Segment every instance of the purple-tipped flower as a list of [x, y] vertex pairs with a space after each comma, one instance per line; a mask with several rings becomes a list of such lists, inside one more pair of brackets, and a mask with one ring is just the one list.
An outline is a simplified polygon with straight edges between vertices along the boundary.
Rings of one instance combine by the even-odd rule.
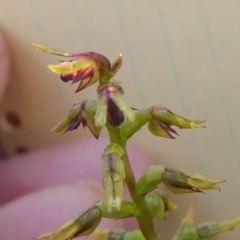
[[71, 53], [58, 50], [53, 48], [49, 48], [38, 44], [33, 44], [36, 48], [43, 52], [55, 55], [66, 57], [74, 57], [74, 59], [69, 61], [63, 61], [57, 65], [48, 65], [49, 69], [56, 73], [60, 75], [61, 80], [65, 82], [71, 81], [74, 83], [80, 82], [80, 83], [76, 91], [77, 92], [95, 83], [100, 79], [108, 78], [114, 74], [111, 71], [111, 65], [108, 59], [104, 56], [98, 53], [93, 52], [77, 53]]
[[105, 126], [107, 120], [112, 126], [120, 126], [123, 122], [125, 119], [131, 122], [133, 122], [135, 118], [135, 115], [133, 111], [126, 103], [124, 99], [124, 94], [123, 90], [119, 84], [115, 82], [111, 82], [100, 85], [97, 90], [99, 99], [97, 102], [97, 108], [95, 118], [95, 122], [96, 126], [102, 127]]
[[91, 131], [95, 138], [98, 138], [100, 134], [102, 128], [95, 126], [94, 117], [96, 106], [96, 101], [82, 101], [84, 102], [74, 104], [71, 110], [67, 116], [55, 127], [51, 130], [58, 133], [59, 132], [63, 132], [71, 131], [77, 129], [80, 125], [81, 123], [84, 128], [87, 127]]
[[171, 126], [175, 126], [181, 129], [181, 128], [188, 129], [199, 128], [203, 128], [203, 122], [205, 121], [197, 120], [190, 120], [174, 113], [167, 109], [166, 107], [162, 106], [156, 106], [151, 108], [150, 108], [152, 119], [149, 121], [148, 126], [149, 129], [153, 135], [163, 137], [169, 138], [173, 138], [175, 137], [171, 134], [175, 134], [179, 135], [177, 133]]

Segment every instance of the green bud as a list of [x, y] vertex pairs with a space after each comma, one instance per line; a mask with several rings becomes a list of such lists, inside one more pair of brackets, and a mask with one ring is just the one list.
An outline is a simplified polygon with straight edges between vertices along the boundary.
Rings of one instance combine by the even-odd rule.
[[91, 234], [96, 228], [99, 224], [102, 216], [102, 214], [100, 210], [97, 206], [93, 206], [88, 209], [82, 212], [79, 217], [69, 221], [54, 231], [43, 235], [37, 238], [37, 240], [67, 240]]
[[158, 196], [158, 194], [154, 192], [155, 193], [152, 193], [147, 196], [146, 197], [146, 201], [149, 209], [153, 218], [162, 219], [164, 218], [165, 211], [164, 207], [164, 203], [162, 199]]
[[101, 128], [96, 126], [94, 121], [94, 117], [96, 106], [96, 101], [82, 101], [84, 102], [74, 104], [69, 114], [55, 127], [50, 131], [56, 132], [58, 133], [64, 131], [65, 134], [65, 132], [74, 130], [78, 128], [81, 123], [85, 129], [86, 126], [91, 131], [95, 138], [98, 138], [100, 134], [101, 130]]
[[123, 187], [125, 177], [124, 166], [122, 160], [123, 157], [125, 152], [124, 151], [122, 147], [115, 143], [112, 143], [107, 146], [102, 156], [103, 164], [103, 169], [104, 177], [103, 181], [106, 192], [106, 195], [108, 207], [108, 212], [111, 212], [113, 208], [120, 210], [121, 206], [122, 198], [123, 194], [124, 186]]
[[138, 211], [136, 206], [133, 202], [126, 200], [122, 200], [121, 205], [119, 210], [113, 208], [110, 213], [109, 210], [108, 202], [104, 201], [98, 201], [93, 204], [97, 206], [100, 208], [100, 209], [104, 218], [110, 218], [119, 219], [123, 218], [132, 217], [136, 216], [137, 212]]
[[223, 182], [225, 181], [219, 180], [214, 180], [206, 178], [200, 174], [187, 172], [185, 171], [181, 171], [177, 169], [173, 168], [165, 168], [165, 170], [163, 174], [162, 175], [162, 180], [166, 187], [171, 191], [176, 194], [188, 193], [197, 192], [203, 192], [200, 190], [204, 190], [215, 189], [219, 190], [219, 188], [218, 184]]
[[121, 138], [126, 140], [130, 138], [133, 134], [140, 130], [142, 126], [143, 126], [152, 118], [151, 113], [149, 109], [145, 110], [134, 110], [135, 115], [135, 119], [133, 122], [125, 121], [124, 121], [120, 127], [120, 132]]
[[165, 170], [165, 167], [161, 165], [155, 165], [150, 167], [138, 181], [136, 185], [137, 194], [140, 195], [145, 195], [155, 189], [162, 181], [162, 175]]
[[151, 213], [152, 217], [155, 218], [159, 219], [163, 219], [166, 211], [173, 211], [177, 209], [178, 208], [175, 204], [170, 201], [168, 197], [164, 192], [160, 191], [161, 192], [156, 192], [152, 193], [147, 196], [146, 197], [146, 201]]
[[210, 238], [214, 237], [228, 231], [233, 229], [238, 225], [240, 224], [240, 217], [231, 220], [220, 222], [209, 222], [201, 223], [197, 228], [197, 230], [199, 237], [203, 239]]

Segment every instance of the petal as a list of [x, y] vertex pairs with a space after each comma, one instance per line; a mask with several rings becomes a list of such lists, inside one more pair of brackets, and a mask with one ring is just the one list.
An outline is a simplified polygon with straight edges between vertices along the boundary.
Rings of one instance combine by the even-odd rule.
[[63, 62], [57, 65], [48, 65], [49, 69], [54, 72], [58, 74], [70, 74], [78, 71], [78, 70], [86, 68], [94, 64], [96, 65], [93, 61], [85, 58], [83, 59], [79, 59], [71, 61]]

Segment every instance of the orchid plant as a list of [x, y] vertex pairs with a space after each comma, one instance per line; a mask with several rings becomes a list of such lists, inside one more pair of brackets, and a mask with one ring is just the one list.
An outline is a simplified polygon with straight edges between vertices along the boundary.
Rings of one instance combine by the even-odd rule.
[[[113, 78], [122, 65], [122, 58], [121, 54], [112, 64], [105, 56], [94, 52], [76, 53], [66, 52], [36, 44], [33, 45], [42, 52], [64, 57], [71, 57], [73, 60], [63, 61], [57, 65], [48, 65], [49, 69], [58, 74], [63, 82], [79, 83], [76, 93], [98, 82], [97, 92], [98, 100], [87, 100], [73, 105], [69, 113], [52, 131], [57, 132], [65, 132], [75, 130], [81, 125], [88, 128], [97, 140], [103, 127], [108, 129], [110, 142], [103, 152], [102, 158], [103, 172], [103, 183], [105, 190], [105, 199], [95, 202], [76, 217], [51, 232], [36, 238], [40, 240], [65, 240], [82, 237], [87, 235], [97, 240], [155, 240], [160, 239], [154, 228], [153, 219], [164, 219], [165, 211], [173, 211], [178, 208], [168, 197], [166, 193], [157, 189], [158, 185], [162, 183], [173, 193], [178, 194], [201, 192], [210, 189], [219, 189], [219, 184], [225, 181], [209, 179], [201, 175], [159, 165], [152, 166], [136, 181], [126, 147], [128, 140], [145, 125], [148, 124], [148, 130], [154, 135], [159, 137], [172, 138], [177, 133], [172, 126], [184, 129], [203, 128], [203, 120], [191, 120], [176, 114], [163, 106], [154, 106], [144, 109], [138, 109], [130, 107], [125, 100], [123, 88]], [[235, 219], [222, 222], [206, 222], [197, 226], [193, 225], [192, 211], [190, 210], [173, 237], [172, 240], [199, 240], [211, 238], [232, 229], [240, 223], [240, 217]], [[131, 217], [135, 217], [140, 228], [129, 232], [124, 229], [99, 229], [98, 226], [102, 218], [109, 218], [118, 219]], [[127, 187], [131, 200], [123, 199], [124, 185]]]

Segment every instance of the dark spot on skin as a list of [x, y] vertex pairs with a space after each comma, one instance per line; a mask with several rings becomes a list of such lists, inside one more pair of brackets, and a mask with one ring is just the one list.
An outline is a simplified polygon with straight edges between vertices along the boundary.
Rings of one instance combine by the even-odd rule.
[[7, 121], [12, 127], [17, 128], [21, 126], [21, 121], [19, 117], [16, 113], [12, 111], [7, 111], [9, 112], [6, 112], [5, 116]]
[[18, 154], [27, 153], [31, 150], [26, 146], [17, 146], [15, 149], [15, 153]]

